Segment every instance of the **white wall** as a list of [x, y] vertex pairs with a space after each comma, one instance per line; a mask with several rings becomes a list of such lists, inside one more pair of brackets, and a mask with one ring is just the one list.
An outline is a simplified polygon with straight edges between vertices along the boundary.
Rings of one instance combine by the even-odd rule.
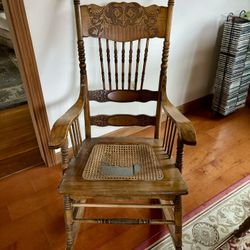
[[[168, 76], [168, 95], [171, 101], [177, 106], [203, 96], [211, 92], [216, 67], [216, 63], [218, 51], [217, 40], [219, 28], [224, 18], [223, 14], [231, 12], [239, 13], [242, 9], [250, 10], [250, 0], [176, 0], [173, 21]], [[39, 72], [50, 124], [52, 126], [55, 120], [67, 110], [74, 102], [78, 96], [79, 84], [79, 74], [77, 58], [76, 45], [74, 36], [75, 32], [73, 14], [73, 5], [71, 0], [46, 0], [40, 1], [28, 0], [24, 0]], [[157, 55], [161, 55], [162, 46], [156, 39], [152, 45], [153, 49], [150, 50], [149, 61], [153, 62], [152, 66], [147, 68], [146, 85], [150, 87], [151, 83], [158, 80], [158, 75], [153, 74], [159, 69], [160, 61], [156, 60]], [[96, 76], [100, 70], [98, 64], [93, 58], [93, 51], [97, 51], [97, 47], [89, 40], [86, 44], [87, 50], [88, 68], [90, 85], [96, 83]], [[148, 110], [150, 114], [155, 110], [151, 102], [144, 106], [136, 105], [132, 103], [129, 108], [135, 113], [143, 113], [144, 110]], [[122, 105], [107, 104], [107, 109], [106, 113], [116, 113], [117, 107]], [[147, 5], [155, 3], [165, 5], [165, 1], [157, 1], [146, 0], [137, 2]], [[87, 0], [81, 2], [90, 3], [103, 4], [109, 2], [105, 0]], [[103, 130], [94, 129], [94, 135], [98, 135], [112, 130], [114, 128], [107, 128]], [[98, 112], [100, 109], [98, 104], [94, 104], [92, 108], [93, 112]]]

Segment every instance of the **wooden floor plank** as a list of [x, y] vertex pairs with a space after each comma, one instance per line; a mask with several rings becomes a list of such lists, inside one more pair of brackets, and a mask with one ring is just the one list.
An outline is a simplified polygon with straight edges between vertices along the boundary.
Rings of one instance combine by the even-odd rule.
[[28, 168], [43, 164], [35, 134], [27, 103], [16, 107], [2, 110], [0, 110], [0, 142], [0, 178], [4, 177], [22, 170]]
[[[183, 206], [184, 214], [188, 213], [237, 181], [249, 174], [250, 148], [250, 112], [249, 108], [244, 108], [225, 118], [213, 119], [209, 111], [197, 111], [188, 115], [196, 127], [198, 143], [196, 147], [185, 147], [183, 174], [189, 188], [189, 194], [183, 198]], [[51, 168], [37, 167], [19, 173], [4, 179], [0, 180], [0, 249], [41, 249], [56, 250], [64, 249], [65, 240], [63, 210], [63, 201], [56, 189], [61, 177], [60, 167]], [[76, 244], [75, 250], [89, 249], [99, 249], [103, 250], [118, 249], [134, 249], [140, 243], [161, 230], [163, 226], [128, 226], [87, 224], [82, 226]], [[112, 214], [116, 217], [125, 216], [129, 217], [133, 214], [125, 209], [119, 210], [87, 209], [87, 214], [94, 217], [94, 212], [106, 216]], [[156, 210], [151, 211], [147, 209], [143, 210], [136, 209], [135, 214], [143, 217], [152, 216], [156, 217], [162, 215]], [[154, 131], [150, 128], [143, 131], [136, 131], [136, 136], [151, 136]]]

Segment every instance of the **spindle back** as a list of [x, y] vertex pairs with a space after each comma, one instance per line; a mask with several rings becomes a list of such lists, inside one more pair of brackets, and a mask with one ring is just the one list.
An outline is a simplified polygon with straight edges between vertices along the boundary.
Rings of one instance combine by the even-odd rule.
[[[136, 3], [120, 3], [112, 2], [104, 6], [100, 6], [92, 4], [80, 6], [80, 0], [74, 0], [78, 40], [78, 44], [81, 78], [81, 90], [85, 99], [85, 108], [84, 106], [86, 138], [91, 137], [90, 128], [91, 125], [104, 126], [112, 125], [113, 126], [139, 126], [156, 125], [155, 138], [159, 138], [159, 132], [161, 107], [161, 91], [166, 89], [166, 74], [172, 13], [174, 1], [169, 0], [168, 7], [164, 7], [155, 5], [144, 7]], [[141, 115], [136, 116], [132, 115], [102, 115], [90, 116], [89, 101], [105, 102], [109, 101], [118, 102], [140, 102], [157, 101], [157, 107], [155, 116]], [[144, 84], [150, 39], [155, 37], [160, 38], [164, 38], [161, 69], [159, 73], [159, 85], [157, 91], [148, 90], [144, 88]], [[101, 88], [96, 90], [88, 90], [85, 56], [83, 37], [94, 37], [98, 39], [101, 74], [100, 78]], [[142, 50], [142, 40], [145, 39], [144, 45]], [[117, 61], [120, 57], [121, 62]]]
[[[120, 42], [108, 40], [106, 39], [98, 38], [98, 45], [99, 63], [97, 66], [101, 74], [99, 79], [101, 84], [99, 84], [97, 88], [105, 91], [100, 92], [100, 94], [96, 95], [97, 91], [90, 91], [90, 100], [101, 101], [122, 101], [117, 99], [113, 100], [114, 98], [114, 91], [121, 90], [131, 90], [128, 92], [119, 92], [120, 96], [126, 97], [125, 93], [128, 93], [138, 97], [134, 100], [129, 101], [139, 101], [143, 96], [143, 94], [140, 98], [140, 92], [133, 93], [134, 91], [143, 90], [144, 88], [145, 77], [148, 55], [149, 43], [149, 39], [146, 39], [127, 42]], [[147, 98], [143, 101], [150, 101], [146, 100], [151, 96], [153, 100], [157, 100], [154, 93], [147, 92]], [[109, 96], [104, 97], [103, 94], [106, 93], [108, 94], [112, 92]], [[98, 60], [93, 54], [91, 59]], [[154, 86], [153, 90], [157, 90], [157, 86]], [[101, 94], [104, 99], [102, 100], [100, 98]], [[126, 99], [123, 100], [125, 103]]]

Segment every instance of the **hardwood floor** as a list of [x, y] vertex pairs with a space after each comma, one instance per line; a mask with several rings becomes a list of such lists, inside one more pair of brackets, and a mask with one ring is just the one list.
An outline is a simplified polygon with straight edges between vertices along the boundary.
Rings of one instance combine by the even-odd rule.
[[0, 112], [0, 142], [0, 178], [17, 172], [24, 169], [35, 166], [40, 165], [43, 163], [39, 150], [34, 131], [30, 114], [28, 109], [28, 105], [24, 104], [13, 108], [2, 110]]
[[[184, 159], [184, 177], [189, 187], [189, 193], [184, 199], [184, 214], [188, 213], [232, 184], [250, 173], [249, 163], [250, 159], [250, 108], [244, 108], [227, 117], [214, 119], [208, 111], [200, 110], [187, 115], [193, 122], [197, 132], [198, 143], [196, 147], [186, 147]], [[61, 176], [59, 167], [52, 168], [36, 167], [9, 177], [0, 181], [0, 249], [64, 249], [65, 238], [64, 231], [63, 206], [62, 198], [56, 191]], [[104, 225], [87, 224], [82, 225], [75, 249], [100, 249], [104, 250], [117, 249], [133, 249], [163, 227], [156, 226], [126, 226]], [[136, 215], [145, 216], [160, 216], [156, 210], [152, 211], [135, 209]], [[153, 129], [149, 128], [135, 134], [139, 136], [149, 136]], [[115, 216], [129, 216], [131, 215], [125, 209], [115, 212]], [[100, 209], [89, 209], [86, 214], [90, 215], [94, 212], [100, 213]], [[101, 212], [104, 216], [110, 214], [106, 208]]]

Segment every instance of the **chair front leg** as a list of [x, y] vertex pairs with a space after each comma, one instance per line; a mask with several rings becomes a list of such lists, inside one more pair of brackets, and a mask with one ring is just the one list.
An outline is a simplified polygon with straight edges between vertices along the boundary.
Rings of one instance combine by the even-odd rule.
[[175, 229], [175, 245], [176, 249], [182, 249], [182, 205], [181, 196], [176, 196], [176, 197], [174, 201], [174, 206], [175, 204], [174, 211]]
[[73, 233], [73, 214], [72, 203], [70, 198], [69, 195], [64, 195], [64, 211], [65, 225], [67, 241], [66, 246], [66, 250], [70, 250], [73, 249], [74, 236]]

